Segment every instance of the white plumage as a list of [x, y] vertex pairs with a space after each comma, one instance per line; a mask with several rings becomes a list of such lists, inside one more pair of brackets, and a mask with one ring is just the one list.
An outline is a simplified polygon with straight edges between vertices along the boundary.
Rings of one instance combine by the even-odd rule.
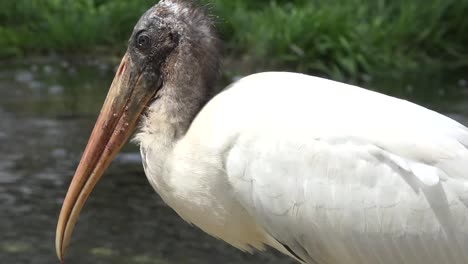
[[[285, 253], [309, 263], [406, 263], [410, 264], [451, 263], [468, 263], [468, 128], [442, 115], [412, 103], [353, 86], [300, 74], [273, 72], [253, 75], [240, 80], [210, 101], [193, 121], [186, 135], [176, 142], [170, 142], [171, 126], [159, 117], [153, 123], [150, 115], [137, 139], [141, 144], [146, 173], [152, 185], [165, 201], [182, 217], [210, 234], [244, 250], [270, 245]], [[151, 125], [156, 123], [159, 127], [148, 132]]]
[[275, 72], [256, 74], [242, 79], [206, 103], [213, 93], [219, 69], [220, 51], [212, 21], [203, 9], [186, 0], [162, 0], [143, 15], [135, 27], [124, 55], [64, 201], [57, 226], [56, 243], [57, 255], [63, 261], [76, 219], [87, 198], [107, 167], [140, 121], [141, 127], [135, 141], [140, 143], [145, 171], [150, 182], [163, 199], [182, 217], [208, 233], [244, 250], [261, 249], [270, 246], [302, 262], [312, 264], [468, 264], [468, 129], [447, 117], [412, 103], [346, 84], [300, 74]]

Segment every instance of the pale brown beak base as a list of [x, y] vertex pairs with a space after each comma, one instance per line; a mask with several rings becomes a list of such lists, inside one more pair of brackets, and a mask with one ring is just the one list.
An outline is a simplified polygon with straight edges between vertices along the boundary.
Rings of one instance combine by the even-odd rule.
[[141, 89], [141, 73], [135, 73], [132, 63], [127, 53], [123, 58], [109, 91], [107, 96], [80, 162], [70, 185], [63, 204], [58, 221], [56, 233], [56, 251], [58, 257], [63, 264], [65, 253], [67, 249], [74, 226], [81, 210], [92, 190], [106, 169], [132, 133], [144, 109], [153, 96], [149, 89]]

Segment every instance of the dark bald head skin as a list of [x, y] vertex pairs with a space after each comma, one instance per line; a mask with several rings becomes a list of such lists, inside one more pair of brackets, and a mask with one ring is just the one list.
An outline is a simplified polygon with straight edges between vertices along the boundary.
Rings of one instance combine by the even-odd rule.
[[162, 0], [143, 15], [136, 25], [129, 41], [128, 53], [135, 65], [139, 67], [146, 67], [144, 76], [150, 82], [154, 82], [152, 75], [158, 75], [161, 80], [161, 85], [155, 96], [156, 100], [152, 102], [152, 108], [158, 108], [159, 103], [164, 104], [165, 111], [177, 113], [177, 121], [181, 126], [178, 132], [183, 135], [189, 124], [207, 101], [216, 93], [215, 86], [219, 73], [220, 65], [220, 42], [217, 37], [212, 21], [205, 10], [191, 1], [177, 0]]

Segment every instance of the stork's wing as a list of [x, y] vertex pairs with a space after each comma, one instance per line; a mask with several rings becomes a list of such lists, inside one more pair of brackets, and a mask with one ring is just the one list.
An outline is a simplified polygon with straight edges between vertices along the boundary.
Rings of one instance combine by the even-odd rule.
[[[223, 109], [230, 109], [229, 104], [239, 105], [236, 113], [219, 113], [230, 122], [223, 124], [226, 133], [231, 133], [230, 149], [227, 153], [225, 168], [236, 198], [266, 231], [294, 255], [308, 263], [328, 264], [341, 263], [406, 263], [410, 264], [449, 263], [468, 263], [468, 129], [453, 120], [408, 102], [326, 80], [303, 76], [286, 75], [282, 77], [264, 76], [250, 77], [242, 81], [216, 99], [214, 104], [224, 104]], [[285, 93], [284, 87], [289, 85], [291, 94]], [[246, 87], [260, 87], [248, 91]], [[263, 96], [265, 102], [257, 103]]]

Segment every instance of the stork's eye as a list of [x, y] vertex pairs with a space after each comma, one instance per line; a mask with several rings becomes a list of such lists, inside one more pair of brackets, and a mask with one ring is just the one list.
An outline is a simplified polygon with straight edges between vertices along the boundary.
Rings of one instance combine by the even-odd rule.
[[174, 43], [178, 42], [179, 38], [179, 35], [175, 32], [169, 32], [169, 37]]
[[138, 48], [142, 49], [146, 49], [147, 48], [151, 45], [151, 41], [149, 36], [147, 34], [143, 33], [142, 33], [137, 36], [137, 43], [136, 43]]

